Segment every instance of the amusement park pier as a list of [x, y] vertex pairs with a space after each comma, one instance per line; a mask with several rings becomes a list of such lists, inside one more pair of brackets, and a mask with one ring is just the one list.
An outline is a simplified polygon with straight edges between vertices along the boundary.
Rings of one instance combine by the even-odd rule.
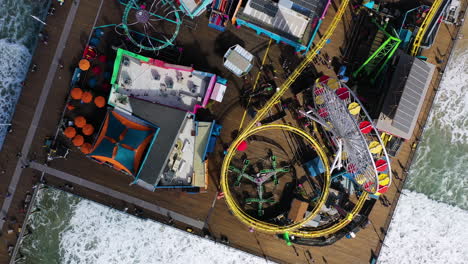
[[[293, 17], [291, 11], [300, 1], [177, 1], [100, 0], [96, 1], [75, 0], [56, 7], [55, 15], [46, 18], [49, 40], [47, 44], [39, 43], [32, 61], [38, 69], [28, 74], [12, 123], [12, 130], [0, 152], [2, 220], [2, 237], [6, 245], [0, 248], [0, 263], [15, 263], [9, 247], [16, 245], [27, 215], [25, 197], [42, 183], [141, 217], [156, 220], [279, 263], [375, 263], [378, 256], [432, 104], [454, 44], [460, 38], [466, 1], [460, 2], [454, 15], [450, 1], [429, 1], [411, 8], [398, 1], [316, 1]], [[408, 80], [418, 82], [419, 96], [411, 96]], [[84, 117], [88, 132], [78, 122], [77, 117]], [[362, 172], [352, 158], [365, 164]], [[365, 155], [361, 158], [358, 146], [363, 144]], [[104, 106], [98, 103], [97, 97], [105, 97]], [[282, 12], [284, 21], [279, 20], [277, 12]], [[343, 133], [356, 124], [358, 129]], [[84, 93], [91, 93], [91, 99], [85, 99]], [[266, 16], [256, 17], [261, 10]]]

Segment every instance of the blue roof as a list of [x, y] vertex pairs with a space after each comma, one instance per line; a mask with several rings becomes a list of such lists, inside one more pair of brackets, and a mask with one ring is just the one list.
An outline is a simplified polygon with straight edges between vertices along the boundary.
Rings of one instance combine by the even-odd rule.
[[128, 169], [131, 171], [135, 170], [134, 169], [134, 156], [135, 154], [133, 150], [130, 150], [126, 148], [119, 145], [117, 153], [114, 159], [123, 165]]
[[108, 127], [107, 129], [106, 136], [107, 136], [114, 139], [114, 140], [118, 141], [120, 140], [120, 136], [122, 133], [126, 128], [126, 126], [121, 123], [118, 119], [113, 116], [115, 115], [110, 114], [109, 117]]
[[123, 139], [119, 142], [122, 144], [128, 145], [134, 149], [138, 148], [141, 143], [154, 131], [150, 130], [145, 130], [147, 131], [142, 130], [138, 130], [130, 128], [128, 128]]
[[[125, 167], [125, 170], [135, 176], [137, 176], [140, 170], [141, 160], [145, 160], [147, 156], [146, 146], [154, 141], [156, 137], [156, 133], [159, 129], [155, 126], [136, 117], [128, 116], [124, 113], [112, 112], [108, 111], [107, 127], [102, 128], [99, 136], [99, 140], [96, 144], [94, 151], [88, 155], [95, 159], [102, 160], [110, 163], [115, 162]], [[137, 155], [137, 149], [142, 145], [141, 155]], [[146, 126], [145, 130], [139, 130], [141, 125]], [[145, 141], [145, 140], [152, 136], [152, 142]], [[105, 157], [110, 159], [102, 159]], [[115, 155], [113, 155], [116, 148]]]
[[107, 139], [105, 137], [97, 147], [90, 155], [102, 156], [112, 158], [113, 151], [115, 146], [115, 144], [114, 144]]

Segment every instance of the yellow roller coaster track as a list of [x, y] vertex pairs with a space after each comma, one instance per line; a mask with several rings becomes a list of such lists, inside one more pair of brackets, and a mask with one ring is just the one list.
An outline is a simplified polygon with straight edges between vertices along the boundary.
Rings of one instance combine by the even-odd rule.
[[[288, 226], [280, 226], [260, 221], [246, 214], [239, 206], [231, 194], [227, 177], [227, 173], [222, 174], [221, 186], [224, 192], [226, 202], [233, 213], [235, 215], [245, 224], [254, 228], [257, 230], [270, 233], [284, 233], [301, 227], [301, 225], [311, 220], [318, 212], [328, 197], [329, 185], [325, 184], [322, 189], [322, 194], [320, 198], [317, 202], [314, 209], [309, 216], [302, 221]], [[324, 182], [329, 183], [330, 181], [330, 173], [328, 159], [324, 151], [313, 137], [301, 129], [287, 125], [279, 124], [271, 124], [257, 127], [245, 133], [233, 142], [232, 146], [237, 146], [240, 142], [257, 133], [269, 130], [285, 130], [297, 134], [306, 140], [315, 150], [324, 163], [325, 173], [325, 177]], [[231, 151], [226, 154], [225, 160], [229, 160], [229, 164], [235, 154], [235, 151]]]
[[343, 0], [332, 22], [323, 36], [314, 48], [309, 51], [303, 60], [285, 81], [278, 92], [274, 94], [261, 110], [260, 109], [253, 119], [246, 127], [243, 131], [248, 131], [252, 129], [260, 120], [267, 116], [270, 109], [279, 101], [282, 96], [290, 87], [296, 80], [305, 69], [312, 61], [318, 53], [325, 45], [327, 40], [330, 39], [337, 26], [341, 20], [347, 7], [349, 0]]
[[[337, 26], [341, 20], [350, 0], [343, 0], [329, 27], [315, 47], [306, 55], [304, 59], [283, 84], [278, 92], [274, 94], [266, 104], [257, 114], [246, 127], [232, 143], [229, 148], [223, 162], [221, 170], [221, 187], [225, 195], [226, 202], [235, 216], [239, 218], [243, 223], [256, 229], [256, 230], [271, 233], [278, 233], [291, 232], [296, 235], [302, 237], [318, 237], [331, 234], [346, 226], [361, 209], [368, 195], [365, 193], [361, 196], [353, 211], [347, 215], [347, 217], [331, 227], [322, 230], [314, 231], [297, 230], [304, 223], [315, 217], [328, 196], [329, 189], [330, 175], [328, 160], [323, 150], [309, 134], [300, 129], [290, 126], [277, 124], [260, 126], [256, 127], [258, 122], [266, 116], [271, 108], [278, 102], [282, 96], [312, 61], [313, 59], [324, 46], [329, 38], [330, 39]], [[322, 195], [316, 205], [312, 213], [302, 221], [288, 226], [279, 226], [260, 221], [246, 214], [239, 206], [231, 195], [228, 180], [228, 168], [239, 144], [251, 135], [267, 129], [281, 129], [293, 132], [301, 136], [309, 142], [315, 149], [321, 157], [326, 169], [325, 178], [327, 184], [324, 185]]]
[[418, 55], [418, 52], [423, 39], [426, 32], [431, 22], [436, 14], [442, 3], [442, 0], [435, 0], [428, 13], [422, 23], [413, 42], [413, 44], [410, 53], [413, 57], [414, 56]]
[[358, 214], [367, 199], [369, 194], [365, 192], [363, 192], [358, 202], [353, 209], [346, 217], [346, 218], [341, 220], [337, 223], [336, 224], [325, 229], [318, 230], [314, 231], [301, 230], [297, 230], [290, 232], [289, 231], [290, 235], [294, 235], [299, 237], [310, 238], [322, 237], [328, 235], [335, 233], [346, 226], [346, 225], [350, 223], [355, 216], [357, 214]]

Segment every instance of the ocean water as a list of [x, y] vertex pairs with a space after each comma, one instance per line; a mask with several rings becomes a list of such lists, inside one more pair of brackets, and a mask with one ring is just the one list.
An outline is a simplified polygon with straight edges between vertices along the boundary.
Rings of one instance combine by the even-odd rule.
[[378, 262], [384, 264], [429, 263], [468, 263], [468, 229], [466, 223], [468, 216], [468, 69], [468, 23], [462, 29], [462, 39], [458, 42], [446, 69], [414, 160], [409, 171], [408, 179], [388, 231]]
[[267, 263], [264, 259], [224, 245], [188, 233], [172, 227], [148, 220], [144, 220], [53, 188], [40, 189], [34, 206], [41, 209], [30, 215], [28, 222], [30, 226], [31, 234], [26, 236], [21, 245], [20, 251], [24, 258], [16, 263], [49, 264], [61, 263], [92, 264], [110, 264], [117, 263], [128, 264], [132, 263], [137, 264], [167, 263], [174, 264], [200, 264], [213, 263], [222, 264], [251, 263]]
[[6, 124], [9, 124], [14, 113], [15, 107], [20, 95], [22, 86], [21, 83], [25, 80], [31, 60], [33, 52], [36, 46], [38, 33], [42, 28], [42, 24], [32, 18], [31, 14], [43, 20], [46, 16], [50, 0], [0, 0], [0, 150], [2, 146], [8, 129]]
[[461, 208], [432, 200], [424, 194], [414, 192], [407, 190], [403, 190], [400, 200], [391, 223], [390, 228], [384, 242], [379, 259], [379, 264], [402, 264], [441, 263], [462, 264], [467, 263], [468, 249], [468, 230], [466, 227], [466, 219], [468, 219], [468, 211], [461, 209]]
[[468, 50], [462, 45], [457, 50], [447, 68], [437, 95], [416, 155], [410, 171], [410, 176], [405, 187], [411, 190], [428, 195], [429, 198], [449, 204], [458, 206], [468, 211], [468, 84]]
[[72, 219], [74, 210], [81, 199], [64, 192], [53, 189], [40, 189], [35, 202], [35, 209], [28, 219], [27, 223], [30, 227], [31, 234], [25, 236], [22, 242], [20, 251], [24, 258], [23, 263], [29, 263], [33, 264], [48, 263], [52, 264], [65, 263], [61, 255], [62, 253], [60, 249], [61, 234], [69, 228], [69, 223]]

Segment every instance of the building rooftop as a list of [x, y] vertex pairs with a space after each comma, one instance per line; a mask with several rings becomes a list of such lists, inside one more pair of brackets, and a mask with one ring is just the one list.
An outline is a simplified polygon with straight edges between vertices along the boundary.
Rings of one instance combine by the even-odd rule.
[[115, 97], [114, 93], [133, 97], [152, 102], [191, 112], [195, 111], [196, 106], [204, 103], [205, 96], [209, 96], [212, 90], [216, 80], [216, 76], [212, 74], [197, 71], [190, 67], [171, 64], [158, 60], [147, 58], [119, 49], [116, 63], [118, 70], [114, 72], [113, 82], [114, 86], [111, 92], [111, 97]]
[[247, 15], [268, 25], [270, 25], [274, 28], [291, 35], [300, 39], [302, 38], [305, 32], [310, 21], [309, 17], [284, 6], [279, 5], [276, 3], [266, 0], [248, 0], [247, 4], [243, 11], [243, 14]]
[[213, 122], [197, 122], [196, 125], [195, 151], [194, 164], [194, 168], [195, 174], [194, 179], [192, 185], [206, 188], [207, 184], [207, 176], [206, 178], [207, 170], [206, 166], [208, 161], [203, 160], [209, 140], [213, 126]]
[[[147, 157], [143, 160], [139, 174], [135, 179], [136, 183], [148, 189], [153, 190], [158, 187], [169, 186], [177, 187], [188, 186], [206, 187], [205, 164], [202, 158], [209, 138], [209, 133], [202, 129], [197, 134], [195, 122], [191, 113], [195, 113], [197, 109], [206, 105], [209, 99], [222, 101], [226, 87], [222, 79], [213, 74], [197, 71], [190, 67], [176, 65], [138, 55], [119, 48], [114, 66], [114, 72], [111, 82], [113, 86], [108, 101], [109, 105], [147, 121], [159, 129], [156, 140], [148, 147]], [[199, 152], [202, 147], [204, 152]]]
[[232, 72], [238, 76], [241, 76], [247, 73], [252, 67], [253, 55], [239, 45], [235, 45], [229, 49], [224, 56], [224, 66]]
[[168, 161], [165, 167], [163, 174], [161, 178], [160, 185], [175, 186], [180, 186], [191, 185], [193, 179], [194, 171], [195, 135], [194, 137], [195, 125], [193, 118], [191, 118], [184, 121], [177, 139], [168, 157]]
[[169, 158], [169, 154], [173, 147], [181, 129], [183, 126], [189, 114], [184, 111], [156, 104], [130, 97], [127, 104], [131, 109], [133, 114], [157, 126], [159, 129], [155, 142], [149, 146], [147, 157], [142, 164], [137, 183], [151, 190], [157, 185], [160, 179], [160, 176]]
[[198, 6], [198, 5], [195, 0], [180, 0], [180, 2], [184, 4], [188, 12], [193, 13], [196, 9]]
[[376, 125], [377, 129], [381, 130], [405, 139], [410, 139], [412, 135], [428, 89], [430, 84], [435, 67], [434, 65], [411, 56], [400, 51], [398, 59], [398, 63], [392, 77], [390, 88], [386, 97], [383, 108]]
[[183, 8], [181, 10], [185, 12], [186, 14], [192, 18], [201, 14], [206, 8], [206, 6], [210, 4], [213, 0], [179, 0], [180, 3]]

